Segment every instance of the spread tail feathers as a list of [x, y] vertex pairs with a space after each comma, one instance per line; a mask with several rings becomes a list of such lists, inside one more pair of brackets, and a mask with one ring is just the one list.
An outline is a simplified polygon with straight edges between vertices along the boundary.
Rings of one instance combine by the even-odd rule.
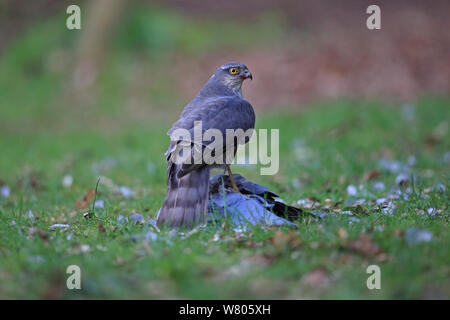
[[185, 227], [186, 228], [191, 228], [206, 221], [206, 216], [208, 207], [209, 183], [209, 168], [204, 166], [188, 173], [179, 178], [177, 176], [180, 167], [170, 162], [169, 167], [169, 175], [167, 180], [168, 188], [166, 195], [157, 220], [157, 225], [167, 225], [173, 228]]

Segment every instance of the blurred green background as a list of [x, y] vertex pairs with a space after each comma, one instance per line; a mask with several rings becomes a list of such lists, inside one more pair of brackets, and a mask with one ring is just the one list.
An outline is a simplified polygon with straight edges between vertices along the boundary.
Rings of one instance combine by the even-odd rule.
[[382, 3], [382, 30], [370, 31], [365, 26], [368, 1], [347, 1], [343, 3], [332, 1], [280, 1], [275, 4], [270, 1], [100, 1], [78, 1], [82, 11], [82, 30], [69, 30], [64, 26], [68, 15], [64, 12], [71, 1], [15, 1], [1, 0], [0, 5], [0, 118], [2, 131], [13, 132], [38, 128], [75, 127], [81, 122], [99, 127], [115, 127], [118, 121], [142, 122], [163, 118], [173, 121], [184, 104], [188, 102], [218, 66], [230, 60], [244, 61], [255, 75], [256, 80], [244, 87], [245, 96], [257, 111], [284, 108], [299, 109], [312, 101], [342, 98], [366, 98], [408, 103], [424, 95], [447, 94], [450, 87], [450, 64], [448, 57], [450, 42], [447, 1], [433, 1], [433, 6], [418, 1], [400, 1]]

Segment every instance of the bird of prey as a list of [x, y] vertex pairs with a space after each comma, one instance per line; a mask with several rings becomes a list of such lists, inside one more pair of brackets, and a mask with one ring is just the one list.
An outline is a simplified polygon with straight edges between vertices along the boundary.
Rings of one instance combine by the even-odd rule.
[[[220, 164], [203, 161], [194, 161], [194, 152], [183, 154], [192, 161], [185, 161], [181, 163], [174, 161], [175, 155], [179, 153], [181, 146], [191, 145], [193, 151], [199, 146], [194, 139], [188, 141], [179, 137], [174, 133], [179, 129], [188, 130], [193, 135], [195, 122], [201, 121], [202, 132], [212, 128], [220, 131], [225, 140], [227, 129], [237, 130], [241, 129], [243, 133], [254, 128], [255, 120], [254, 111], [250, 103], [243, 98], [241, 88], [245, 79], [252, 79], [252, 75], [244, 63], [230, 62], [220, 66], [201, 89], [191, 102], [185, 106], [179, 118], [168, 132], [171, 140], [169, 147], [165, 155], [168, 164], [167, 171], [167, 192], [162, 206], [159, 212], [157, 221], [158, 225], [167, 225], [173, 228], [191, 228], [198, 224], [205, 223], [208, 207], [209, 183], [210, 169], [219, 167], [227, 170], [234, 189], [239, 192], [234, 180], [228, 163], [225, 159]], [[236, 138], [232, 145], [224, 143], [222, 150], [224, 155], [229, 148], [234, 158], [238, 144]], [[202, 141], [200, 151], [208, 147], [209, 143]], [[246, 135], [240, 143], [246, 143], [251, 138]]]

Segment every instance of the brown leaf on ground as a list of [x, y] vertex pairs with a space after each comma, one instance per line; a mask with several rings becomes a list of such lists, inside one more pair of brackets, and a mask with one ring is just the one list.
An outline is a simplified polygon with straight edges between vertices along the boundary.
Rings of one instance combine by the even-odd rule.
[[88, 207], [90, 202], [94, 199], [95, 195], [95, 191], [91, 189], [88, 189], [83, 197], [84, 198], [80, 200], [76, 200], [75, 205], [78, 209], [83, 209]]
[[101, 233], [105, 233], [106, 231], [106, 229], [102, 223], [102, 222], [99, 221], [97, 224], [98, 229]]
[[44, 242], [48, 242], [49, 236], [46, 232], [36, 227], [30, 227], [28, 231], [28, 239], [30, 239], [36, 235], [40, 237]]
[[321, 289], [329, 286], [330, 282], [331, 282], [331, 278], [328, 271], [325, 268], [322, 267], [315, 269], [304, 275], [301, 279], [301, 284], [307, 287], [314, 289]]
[[350, 265], [352, 261], [352, 256], [349, 254], [343, 254], [341, 255], [340, 255], [334, 259], [336, 264], [341, 265]]
[[64, 294], [65, 283], [65, 279], [59, 274], [55, 272], [55, 273], [51, 275], [50, 279], [45, 286], [44, 286], [39, 295], [41, 299], [45, 300], [56, 299], [61, 299]]
[[264, 266], [264, 267], [272, 265], [279, 257], [278, 255], [274, 255], [266, 252], [267, 253], [258, 254], [254, 255], [249, 258], [249, 261], [257, 265]]
[[301, 243], [300, 237], [298, 235], [295, 231], [291, 231], [287, 233], [280, 231], [278, 231], [269, 239], [274, 246], [278, 248], [285, 248], [287, 247], [291, 249], [295, 249], [300, 247]]
[[344, 243], [346, 241], [347, 237], [347, 231], [343, 228], [339, 228], [338, 230], [338, 234], [340, 241]]
[[433, 147], [437, 145], [441, 142], [441, 138], [433, 133], [431, 133], [427, 135], [425, 139], [425, 144], [426, 142], [427, 147]]
[[121, 257], [119, 256], [118, 255], [114, 261], [114, 265], [116, 266], [120, 266], [124, 264], [125, 264], [125, 260]]
[[367, 258], [373, 258], [379, 262], [386, 261], [387, 257], [386, 253], [375, 243], [374, 243], [372, 239], [369, 235], [365, 234], [361, 234], [359, 238], [355, 240], [349, 241], [347, 244], [347, 248], [352, 251]]
[[379, 176], [380, 175], [380, 171], [376, 170], [371, 170], [366, 173], [365, 174], [363, 177], [363, 181], [369, 181]]
[[258, 297], [263, 298], [271, 297], [275, 297], [279, 299], [284, 297], [288, 292], [288, 283], [279, 279], [255, 278], [257, 279], [252, 279], [249, 285], [249, 290]]
[[43, 189], [43, 185], [41, 182], [41, 174], [32, 170], [28, 168], [27, 168], [23, 174], [18, 178], [17, 182], [17, 186], [20, 188], [29, 188], [33, 190], [39, 191], [39, 190]]
[[441, 143], [447, 137], [448, 129], [448, 122], [446, 121], [442, 121], [438, 126], [434, 128], [432, 132], [429, 133], [426, 137], [425, 141], [427, 145], [427, 147], [433, 147]]
[[405, 234], [404, 230], [396, 229], [394, 232], [395, 236], [401, 239], [405, 238], [404, 237], [404, 233]]

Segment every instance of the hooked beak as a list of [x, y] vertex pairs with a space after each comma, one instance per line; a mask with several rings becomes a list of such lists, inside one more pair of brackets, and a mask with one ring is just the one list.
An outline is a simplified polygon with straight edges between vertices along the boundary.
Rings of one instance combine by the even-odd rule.
[[241, 79], [244, 80], [249, 78], [251, 81], [253, 78], [251, 72], [247, 69], [243, 75], [241, 75]]

